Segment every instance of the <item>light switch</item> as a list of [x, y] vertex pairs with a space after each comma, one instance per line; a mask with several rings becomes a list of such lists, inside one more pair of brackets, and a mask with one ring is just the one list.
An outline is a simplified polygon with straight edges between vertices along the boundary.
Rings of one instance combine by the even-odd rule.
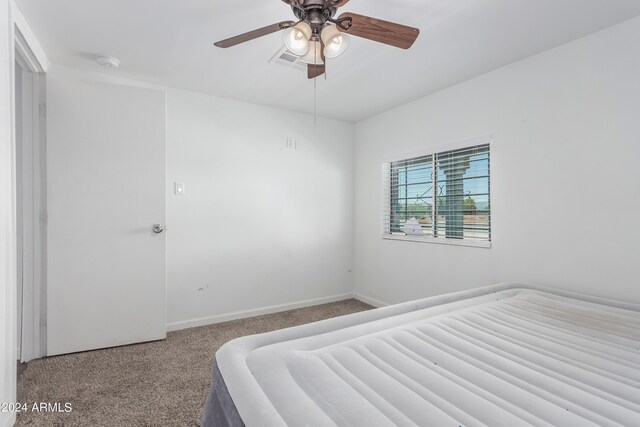
[[286, 140], [286, 148], [289, 149], [297, 149], [297, 142], [295, 138], [291, 137], [287, 137]]
[[174, 182], [174, 194], [177, 195], [183, 195], [185, 194], [185, 190], [184, 183], [176, 182]]

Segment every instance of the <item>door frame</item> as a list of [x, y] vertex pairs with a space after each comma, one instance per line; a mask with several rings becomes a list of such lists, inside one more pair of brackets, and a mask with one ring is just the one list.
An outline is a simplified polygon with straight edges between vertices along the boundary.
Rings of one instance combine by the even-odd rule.
[[[46, 82], [45, 73], [50, 65], [42, 49], [16, 4], [12, 0], [11, 5], [13, 52], [13, 117], [12, 124], [14, 173], [22, 171], [22, 180], [14, 174], [13, 183], [16, 204], [14, 214], [19, 213], [17, 204], [20, 200], [27, 209], [20, 209], [23, 216], [20, 222], [16, 219], [14, 226], [21, 224], [24, 238], [20, 245], [21, 253], [16, 252], [16, 269], [20, 262], [24, 274], [18, 274], [23, 278], [22, 283], [16, 283], [16, 306], [18, 302], [17, 292], [21, 292], [21, 307], [16, 307], [16, 320], [22, 324], [18, 330], [22, 333], [16, 337], [16, 352], [22, 363], [46, 355], [46, 169]], [[22, 112], [15, 110], [17, 95], [21, 95]], [[23, 85], [20, 94], [16, 92], [16, 81]], [[22, 76], [16, 76], [17, 68], [22, 69]], [[24, 182], [23, 188], [18, 188], [18, 182]], [[28, 203], [24, 203], [22, 195], [26, 196]], [[21, 164], [18, 168], [17, 160], [21, 160]], [[16, 238], [20, 234], [15, 228]]]

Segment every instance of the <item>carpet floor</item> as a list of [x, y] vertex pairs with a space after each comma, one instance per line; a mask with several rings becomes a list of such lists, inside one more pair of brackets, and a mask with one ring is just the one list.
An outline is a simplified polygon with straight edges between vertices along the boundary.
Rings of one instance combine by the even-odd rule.
[[370, 309], [369, 305], [352, 299], [338, 302], [200, 327], [169, 333], [166, 340], [46, 358], [30, 362], [18, 381], [18, 401], [30, 405], [37, 402], [60, 403], [62, 408], [68, 401], [72, 406], [72, 412], [27, 412], [18, 414], [16, 426], [199, 426], [211, 380], [211, 371], [215, 352], [222, 344], [237, 337], [270, 331]]

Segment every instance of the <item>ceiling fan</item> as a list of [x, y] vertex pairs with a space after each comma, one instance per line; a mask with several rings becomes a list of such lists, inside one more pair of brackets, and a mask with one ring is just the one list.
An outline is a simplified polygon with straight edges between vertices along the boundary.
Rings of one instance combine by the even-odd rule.
[[298, 21], [283, 21], [214, 43], [216, 47], [227, 48], [279, 31], [283, 31], [283, 39], [288, 50], [299, 57], [299, 61], [307, 64], [308, 78], [312, 79], [324, 74], [326, 70], [325, 59], [337, 57], [345, 51], [349, 44], [348, 35], [356, 36], [404, 49], [410, 48], [419, 35], [419, 29], [398, 24], [353, 13], [342, 13], [339, 17], [334, 18], [338, 9], [346, 4], [350, 0], [281, 0], [290, 6]]

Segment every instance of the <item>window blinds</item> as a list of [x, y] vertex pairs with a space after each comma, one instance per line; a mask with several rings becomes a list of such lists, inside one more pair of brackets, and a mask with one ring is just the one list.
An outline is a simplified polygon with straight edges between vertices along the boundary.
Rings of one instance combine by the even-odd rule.
[[383, 211], [383, 234], [389, 236], [407, 236], [412, 238], [469, 240], [483, 242], [491, 242], [490, 187], [490, 144], [482, 144], [387, 163], [383, 165], [384, 204]]

